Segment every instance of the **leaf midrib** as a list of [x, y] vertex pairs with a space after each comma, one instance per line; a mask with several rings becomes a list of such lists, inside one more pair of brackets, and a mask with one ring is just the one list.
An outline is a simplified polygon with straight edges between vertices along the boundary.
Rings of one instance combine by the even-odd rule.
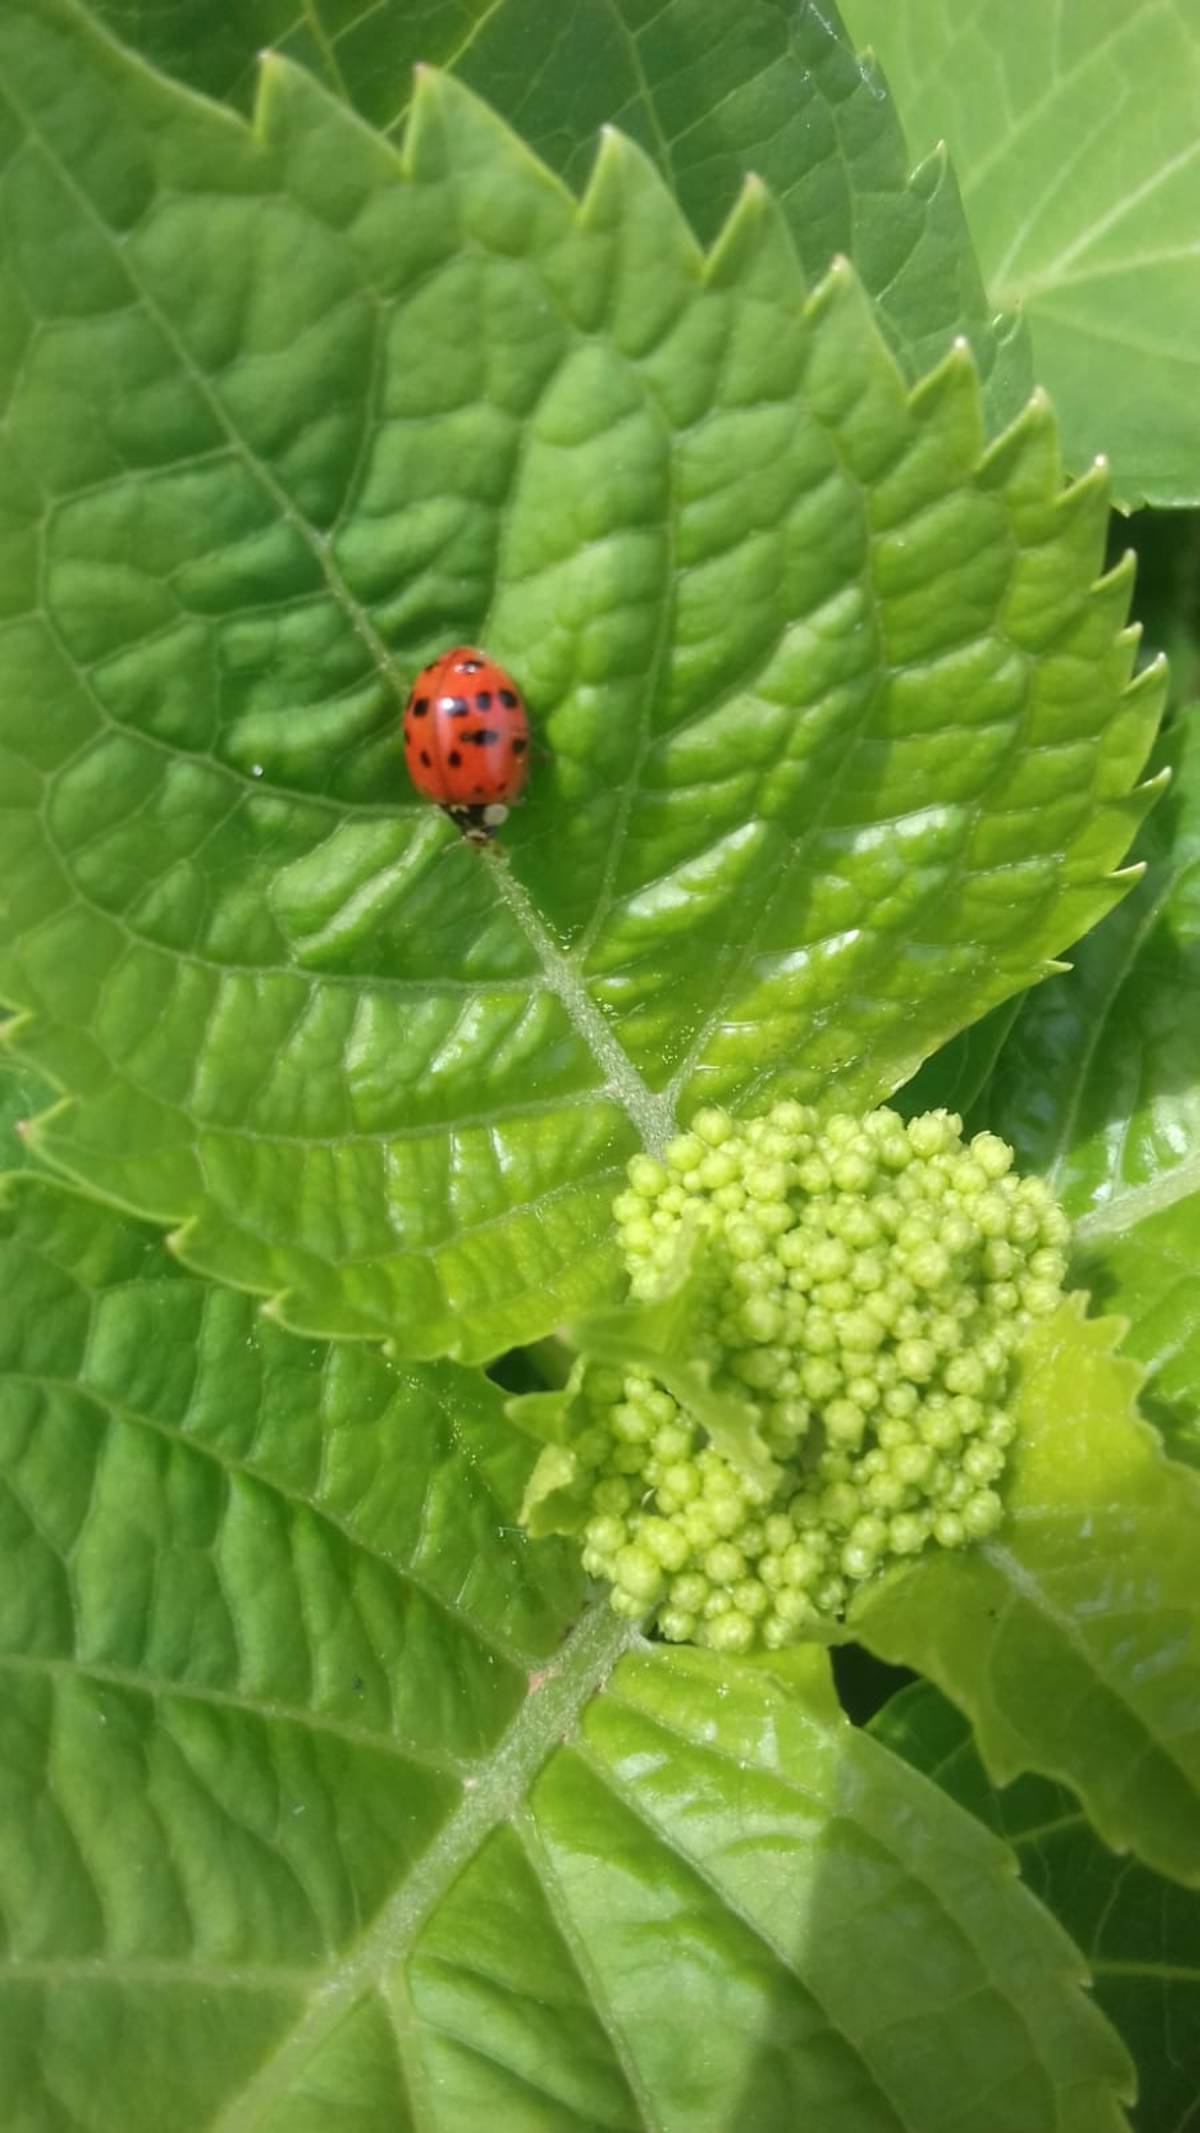
[[5, 1380], [64, 1394], [81, 1400], [101, 1418], [110, 1416], [188, 1450], [218, 1468], [225, 1477], [235, 1476], [271, 1493], [295, 1511], [299, 1511], [336, 1534], [355, 1551], [375, 1563], [397, 1583], [410, 1588], [457, 1626], [486, 1654], [517, 1670], [527, 1664], [530, 1654], [485, 1631], [477, 1619], [415, 1572], [408, 1562], [389, 1555], [332, 1510], [246, 1460], [238, 1458], [187, 1429], [145, 1413], [81, 1379], [62, 1377], [50, 1373], [7, 1369]]
[[308, 1707], [224, 1689], [211, 1684], [155, 1674], [142, 1667], [123, 1667], [104, 1661], [52, 1653], [0, 1652], [0, 1671], [56, 1676], [100, 1684], [161, 1702], [198, 1703], [237, 1712], [263, 1722], [294, 1726], [345, 1741], [353, 1747], [392, 1759], [404, 1767], [416, 1767], [460, 1784], [475, 1768], [467, 1758], [433, 1754], [428, 1748], [406, 1737], [357, 1725]]
[[[181, 371], [191, 383], [234, 452], [314, 558], [330, 594], [399, 700], [404, 696], [392, 653], [344, 580], [328, 547], [247, 441], [170, 321], [138, 276], [130, 256], [118, 246], [112, 232], [27, 108], [9, 89], [5, 92], [19, 113], [28, 133], [98, 236], [134, 296], [162, 334]], [[568, 957], [557, 946], [522, 887], [493, 851], [493, 882], [541, 965], [548, 986], [555, 992], [583, 1043], [607, 1072], [609, 1091], [627, 1112], [647, 1148], [660, 1150], [675, 1128], [671, 1102], [655, 1095], [617, 1039]]]
[[361, 1993], [378, 1986], [384, 1973], [407, 1957], [426, 1919], [493, 1830], [514, 1815], [543, 1763], [575, 1728], [583, 1706], [597, 1693], [623, 1650], [640, 1639], [640, 1633], [599, 1604], [584, 1617], [543, 1677], [532, 1686], [511, 1728], [479, 1782], [410, 1871], [403, 1884], [337, 1964], [312, 1982], [306, 2006], [290, 2033], [213, 2122], [209, 2133], [253, 2133], [274, 2105], [283, 2101], [307, 2062]]

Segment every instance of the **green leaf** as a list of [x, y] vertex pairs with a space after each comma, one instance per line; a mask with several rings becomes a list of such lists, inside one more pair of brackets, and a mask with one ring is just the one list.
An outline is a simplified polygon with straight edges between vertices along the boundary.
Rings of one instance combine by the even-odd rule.
[[1125, 1349], [1147, 1367], [1145, 1405], [1179, 1456], [1200, 1462], [1200, 936], [1200, 720], [1190, 711], [1174, 724], [1159, 753], [1173, 780], [1166, 798], [1151, 815], [1138, 845], [1147, 872], [1132, 896], [1074, 953], [1072, 972], [1046, 982], [1025, 1003], [974, 1114], [1015, 1144], [1021, 1163], [1045, 1174], [1077, 1224], [1076, 1276], [1104, 1306], [1130, 1319]]
[[1169, 664], [1167, 716], [1193, 706], [1200, 697], [1200, 511], [1146, 509], [1114, 524], [1114, 533], [1133, 549], [1137, 565], [1137, 579], [1131, 613], [1143, 628], [1143, 647], [1165, 654]]
[[1017, 1852], [1025, 1882], [1059, 1920], [1088, 1959], [1096, 2000], [1132, 2049], [1138, 2068], [1138, 2106], [1132, 2117], [1142, 2133], [1167, 2133], [1190, 2124], [1200, 2083], [1200, 1897], [1156, 1875], [1137, 1862], [1119, 1860], [1099, 1843], [1070, 1792], [1039, 1779], [1025, 1778], [1000, 1791], [990, 1785], [963, 1717], [927, 1684], [915, 1684], [893, 1697], [871, 1724], [872, 1734], [939, 1784]]
[[[285, 63], [268, 66], [254, 128], [145, 74], [60, 0], [20, 0], [0, 13], [0, 74], [12, 172], [2, 229], [8, 326], [6, 539], [0, 563], [0, 729], [7, 803], [0, 989], [22, 1010], [23, 1053], [65, 1093], [36, 1138], [49, 1159], [133, 1210], [184, 1225], [175, 1243], [195, 1266], [280, 1296], [279, 1311], [307, 1332], [391, 1335], [407, 1353], [489, 1356], [601, 1301], [618, 1270], [607, 1213], [622, 1161], [710, 1098], [758, 1108], [784, 1093], [868, 1104], [954, 1031], [1022, 986], [1124, 891], [1117, 862], [1146, 801], [1133, 791], [1158, 711], [1158, 675], [1127, 684], [1126, 575], [1096, 581], [1106, 517], [1098, 476], [1061, 493], [1053, 423], [1039, 400], [990, 451], [965, 350], [909, 395], [845, 266], [808, 298], [768, 196], [753, 185], [707, 260], [639, 153], [611, 134], [580, 204], [464, 91], [427, 76], [402, 158]], [[506, 858], [470, 849], [403, 784], [396, 727], [405, 682], [438, 645], [478, 638], [520, 675], [550, 751]]]
[[251, 110], [257, 57], [268, 44], [309, 69], [374, 124], [398, 133], [408, 114], [413, 62], [443, 65], [490, 103], [570, 185], [585, 185], [602, 127], [614, 122], [655, 162], [703, 241], [715, 239], [748, 173], [757, 173], [776, 193], [806, 272], [817, 279], [839, 253], [852, 259], [877, 304], [884, 332], [911, 380], [933, 366], [960, 333], [967, 336], [982, 368], [990, 427], [997, 429], [1016, 414], [1032, 383], [1027, 336], [1017, 318], [994, 319], [975, 265], [954, 177], [937, 146], [914, 174], [892, 104], [872, 62], [856, 58], [833, 12], [811, 0], [745, 0], [732, 12], [723, 0], [559, 0], [550, 30], [544, 0], [383, 0], [348, 9], [337, 0], [243, 0], [237, 11], [213, 9], [206, 0], [104, 0], [98, 11], [119, 35], [184, 80]]
[[1048, 8], [1044, 0], [959, 0], [950, 8], [941, 0], [843, 0], [852, 36], [878, 49], [906, 130], [919, 151], [945, 140], [955, 164], [984, 277], [997, 304], [1024, 308], [1032, 330], [1036, 370], [1061, 409], [1068, 464], [1082, 468], [1099, 451], [1111, 456], [1117, 493], [1127, 502], [1186, 503], [1200, 499], [1194, 411], [1200, 391], [1200, 260], [1195, 241], [1200, 192], [1195, 114], [1200, 91], [1200, 20], [1192, 0], [1082, 0], [1082, 4]]
[[52, 1101], [54, 1092], [41, 1077], [8, 1055], [4, 1047], [5, 1025], [0, 1022], [0, 1173], [24, 1167], [30, 1160], [25, 1131], [28, 1120]]
[[712, 1363], [703, 1351], [712, 1343], [706, 1320], [712, 1297], [712, 1272], [705, 1259], [703, 1230], [684, 1222], [673, 1264], [665, 1272], [653, 1296], [629, 1299], [617, 1308], [589, 1314], [570, 1329], [573, 1344], [583, 1356], [628, 1372], [644, 1370], [672, 1395], [686, 1414], [704, 1430], [710, 1443], [740, 1477], [768, 1495], [779, 1478], [779, 1469], [765, 1446], [755, 1405], [730, 1386], [714, 1387]]
[[899, 2124], [978, 2133], [1117, 2133], [1129, 2075], [1120, 2045], [1079, 1992], [1079, 1958], [1010, 1874], [1003, 1849], [925, 1781], [840, 1717], [821, 1653], [794, 1657], [788, 1677], [647, 1648], [609, 1674], [626, 1633], [599, 1609], [559, 1645], [576, 1596], [555, 1546], [521, 1542], [505, 1519], [529, 1460], [486, 1380], [450, 1365], [397, 1368], [364, 1345], [324, 1349], [266, 1324], [245, 1299], [180, 1272], [149, 1233], [43, 1180], [10, 1180], [0, 1210], [4, 1318], [0, 1415], [4, 1544], [0, 1552], [0, 1891], [7, 1934], [0, 2021], [7, 2118], [14, 2125], [183, 2133], [495, 2125], [497, 2133], [677, 2125], [712, 2133], [745, 2123], [760, 2133], [892, 2133]]
[[942, 1550], [864, 1590], [849, 1614], [852, 1633], [876, 1655], [926, 1674], [970, 1717], [987, 1770], [997, 1784], [1031, 1771], [1071, 1784], [1103, 1841], [1182, 1881], [1200, 1884], [1200, 1589], [1196, 1545], [1200, 1482], [1191, 1470], [1166, 1460], [1154, 1431], [1136, 1415], [1137, 1366], [1114, 1355], [1120, 1322], [1086, 1320], [1077, 1296], [1028, 1337], [1015, 1412], [1020, 1428], [1006, 1484], [1007, 1521], [995, 1541], [954, 1554]]

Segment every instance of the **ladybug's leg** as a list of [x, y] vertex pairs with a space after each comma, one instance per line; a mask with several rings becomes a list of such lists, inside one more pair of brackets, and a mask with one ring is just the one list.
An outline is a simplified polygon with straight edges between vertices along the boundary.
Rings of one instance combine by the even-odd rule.
[[445, 806], [443, 810], [454, 823], [466, 841], [478, 847], [485, 847], [491, 843], [495, 827], [507, 816], [507, 808], [488, 805], [458, 803]]

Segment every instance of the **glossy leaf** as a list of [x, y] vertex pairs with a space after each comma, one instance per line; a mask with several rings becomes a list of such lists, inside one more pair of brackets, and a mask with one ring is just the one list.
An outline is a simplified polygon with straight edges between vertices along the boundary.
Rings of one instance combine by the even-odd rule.
[[1000, 1791], [989, 1784], [963, 1717], [927, 1684], [916, 1684], [895, 1696], [872, 1723], [873, 1735], [933, 1779], [1017, 1852], [1025, 1883], [1058, 1918], [1088, 1960], [1096, 2000], [1129, 2044], [1138, 2067], [1138, 2101], [1131, 2120], [1139, 2133], [1188, 2133], [1200, 2087], [1200, 1896], [1158, 1876], [1138, 1862], [1116, 1858], [1099, 1843], [1071, 1793], [1042, 1779], [1024, 1778]]
[[[0, 671], [13, 932], [0, 951], [0, 988], [25, 1014], [18, 1041], [68, 1099], [37, 1132], [44, 1153], [124, 1205], [184, 1225], [176, 1243], [194, 1265], [281, 1296], [289, 1322], [316, 1333], [390, 1334], [406, 1352], [483, 1356], [548, 1330], [616, 1280], [607, 1211], [622, 1159], [709, 1097], [759, 1107], [783, 1092], [878, 1098], [949, 1034], [1022, 985], [1123, 891], [1112, 870], [1145, 803], [1133, 792], [1160, 697], [1154, 673], [1127, 687], [1126, 578], [1096, 582], [1106, 507], [1098, 479], [1060, 494], [1053, 424], [1041, 402], [985, 454], [975, 376], [963, 350], [909, 396], [845, 267], [807, 300], [770, 200], [755, 186], [706, 261], [645, 161], [611, 134], [580, 205], [463, 91], [429, 77], [401, 159], [297, 69], [269, 66], [254, 128], [135, 69], [63, 0], [22, 0], [0, 13], [0, 64], [12, 176], [5, 195], [8, 451]], [[405, 681], [438, 644], [479, 638], [521, 676], [551, 755], [504, 860], [468, 848], [403, 786], [395, 726]]]
[[844, 13], [853, 36], [877, 49], [910, 139], [919, 151], [945, 140], [954, 161], [985, 279], [998, 304], [1023, 307], [1032, 327], [1036, 371], [1061, 408], [1068, 462], [1082, 468], [1099, 451], [1111, 455], [1117, 492], [1126, 502], [1195, 503], [1200, 497], [1194, 409], [1200, 392], [1200, 260], [1195, 241], [1200, 202], [1200, 152], [1195, 125], [1200, 86], [1200, 17], [1190, 0], [973, 0], [845, 0]]
[[506, 1517], [526, 1454], [497, 1424], [497, 1389], [452, 1364], [398, 1369], [362, 1344], [326, 1350], [263, 1323], [246, 1300], [175, 1269], [152, 1234], [39, 1179], [7, 1186], [0, 1221], [5, 1312], [0, 1403], [4, 1544], [0, 1554], [0, 1893], [6, 1925], [0, 2021], [8, 2122], [110, 2133], [295, 2133], [336, 2124], [371, 2133], [418, 2123], [432, 2133], [589, 2133], [594, 2126], [786, 2133], [808, 2119], [829, 2132], [1117, 2133], [1129, 2070], [1119, 2044], [1079, 1991], [1080, 1959], [1010, 1874], [1002, 1848], [927, 1782], [840, 1717], [821, 1653], [794, 1657], [788, 1677], [645, 1649], [612, 1668], [625, 1633], [600, 1609], [559, 1645], [575, 1596], [554, 1546], [520, 1541]]
[[347, 7], [338, 0], [242, 0], [237, 10], [215, 9], [205, 0], [104, 0], [98, 11], [124, 39], [185, 80], [250, 111], [259, 53], [269, 45], [305, 67], [374, 124], [397, 134], [407, 117], [415, 61], [449, 68], [499, 112], [573, 187], [585, 185], [602, 127], [615, 123], [656, 163], [703, 242], [714, 240], [751, 171], [775, 191], [806, 272], [816, 279], [839, 253], [851, 258], [878, 304], [882, 328], [911, 379], [932, 367], [958, 334], [967, 334], [981, 367], [991, 428], [1014, 417], [1032, 382], [1027, 335], [1018, 318], [994, 319], [975, 266], [957, 189], [943, 152], [936, 148], [915, 174], [889, 97], [872, 62], [855, 57], [831, 7], [807, 0], [680, 0], [560, 0], [549, 17], [544, 0], [387, 0]]
[[30, 1153], [27, 1145], [26, 1128], [29, 1119], [53, 1100], [53, 1091], [43, 1078], [7, 1055], [4, 1045], [4, 1025], [0, 1022], [0, 1173], [21, 1168], [29, 1161]]
[[1157, 1871], [1200, 1885], [1200, 1575], [1197, 1565], [1200, 1478], [1163, 1456], [1157, 1437], [1136, 1413], [1137, 1366], [1114, 1355], [1121, 1322], [1086, 1320], [1077, 1296], [1029, 1337], [1015, 1411], [1020, 1427], [1005, 1485], [1007, 1521], [995, 1541], [954, 1554], [940, 1550], [865, 1590], [849, 1611], [852, 1633], [880, 1657], [914, 1668], [936, 1683], [970, 1718], [988, 1772], [1001, 1785], [1027, 1771], [1071, 1784], [1102, 1839], [1117, 1850], [1131, 1849]]
[[1147, 1367], [1145, 1403], [1179, 1457], [1200, 1460], [1200, 1035], [1200, 723], [1191, 711], [1176, 722], [1161, 751], [1173, 784], [1148, 821], [1139, 845], [1148, 870], [1131, 898], [1074, 951], [1072, 971], [1049, 981], [1028, 998], [994, 1068], [975, 1113], [1015, 1143], [1021, 1163], [1045, 1173], [1077, 1225], [1076, 1276], [1104, 1306], [1129, 1318], [1126, 1349]]

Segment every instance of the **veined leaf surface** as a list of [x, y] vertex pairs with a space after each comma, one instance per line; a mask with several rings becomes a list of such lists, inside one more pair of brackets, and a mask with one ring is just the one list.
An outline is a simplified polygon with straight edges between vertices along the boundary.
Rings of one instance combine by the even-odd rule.
[[997, 430], [1017, 412], [1032, 383], [1027, 333], [1018, 317], [994, 318], [975, 263], [955, 179], [940, 148], [914, 172], [892, 102], [872, 60], [855, 55], [828, 0], [649, 0], [559, 0], [550, 13], [543, 0], [381, 0], [347, 7], [341, 0], [242, 0], [237, 10], [215, 9], [204, 0], [103, 0], [97, 11], [121, 37], [184, 81], [251, 111], [260, 53], [269, 46], [303, 66], [378, 127], [399, 135], [408, 115], [414, 61], [437, 64], [477, 91], [572, 185], [585, 185], [601, 128], [615, 123], [654, 161], [703, 241], [715, 239], [746, 174], [755, 172], [775, 191], [807, 274], [817, 278], [839, 252], [851, 258], [878, 305], [882, 327], [910, 379], [930, 368], [960, 332], [967, 335], [982, 371], [989, 426]]
[[1061, 405], [1070, 464], [1083, 467], [1097, 451], [1111, 454], [1117, 492], [1127, 503], [1193, 504], [1200, 498], [1195, 409], [1200, 380], [1200, 259], [1195, 242], [1200, 200], [1200, 150], [1195, 122], [1200, 88], [1200, 18], [1191, 0], [956, 0], [845, 0], [844, 13], [854, 36], [878, 50], [913, 145], [949, 144], [985, 278], [997, 303], [1023, 306], [1031, 325], [1037, 371]]
[[326, 1349], [263, 1323], [250, 1301], [176, 1268], [152, 1232], [31, 1176], [8, 1182], [0, 1214], [0, 1263], [6, 1298], [0, 1390], [0, 1902], [6, 1925], [0, 2021], [8, 2123], [58, 2133], [395, 2132], [589, 2133], [597, 2126], [681, 2133], [788, 2133], [807, 2120], [831, 2132], [1121, 2133], [1129, 2066], [1118, 2041], [1079, 1990], [1080, 1956], [1016, 1881], [1004, 1847], [838, 1711], [823, 1652], [792, 1655], [788, 1675], [641, 1647], [612, 1667], [628, 1634], [602, 1609], [567, 1631], [579, 1598], [557, 1544], [527, 1544], [506, 1521], [530, 1455], [497, 1421], [501, 1394], [475, 1373], [450, 1364], [393, 1367], [364, 1343]]
[[994, 1541], [954, 1554], [941, 1550], [865, 1589], [850, 1611], [851, 1631], [879, 1656], [920, 1670], [968, 1714], [988, 1773], [999, 1784], [1030, 1771], [1072, 1785], [1101, 1840], [1194, 1887], [1200, 1885], [1200, 1576], [1197, 1571], [1200, 1481], [1192, 1469], [1164, 1458], [1156, 1433], [1136, 1413], [1139, 1368], [1114, 1352], [1123, 1324], [1083, 1318], [1083, 1298], [1073, 1297], [1029, 1338], [1015, 1410], [1019, 1431], [1004, 1489], [1008, 1519]]
[[1138, 2098], [1131, 2116], [1138, 2133], [1185, 2133], [1192, 2119], [1200, 2080], [1200, 1894], [1164, 1880], [1136, 1861], [1116, 1857], [1100, 1844], [1075, 1799], [1065, 1788], [1027, 1777], [1001, 1789], [991, 1785], [976, 1753], [966, 1719], [924, 1682], [900, 1691], [871, 1722], [872, 1734], [934, 1779], [1016, 1851], [1027, 1886], [1054, 1912], [1087, 1958], [1095, 1997], [1133, 2051], [1138, 2070]]
[[976, 1111], [1015, 1145], [1022, 1163], [1045, 1173], [1077, 1224], [1076, 1275], [1101, 1305], [1129, 1319], [1125, 1348], [1146, 1367], [1143, 1402], [1177, 1456], [1200, 1463], [1197, 1411], [1200, 1403], [1200, 723], [1191, 709], [1172, 726], [1159, 753], [1173, 780], [1164, 801], [1152, 814], [1137, 846], [1147, 872], [1130, 899], [1073, 952], [1073, 969], [1031, 993], [990, 1072]]
[[[24, 1014], [19, 1041], [67, 1099], [38, 1129], [41, 1151], [118, 1202], [183, 1227], [178, 1243], [193, 1264], [265, 1291], [305, 1331], [390, 1335], [406, 1353], [481, 1356], [544, 1332], [616, 1277], [607, 1211], [622, 1159], [710, 1097], [757, 1107], [786, 1092], [863, 1104], [893, 1089], [944, 1038], [1023, 985], [1122, 893], [1113, 869], [1146, 802], [1133, 788], [1153, 730], [1161, 679], [1130, 674], [1126, 575], [1098, 580], [1106, 505], [1098, 475], [1061, 492], [1054, 426], [1041, 400], [985, 451], [977, 380], [964, 348], [909, 393], [846, 266], [806, 298], [785, 228], [755, 185], [706, 259], [642, 155], [611, 133], [579, 203], [461, 88], [427, 76], [401, 155], [286, 63], [267, 65], [254, 127], [145, 73], [63, 0], [19, 0], [0, 15], [6, 528], [0, 576], [0, 715], [8, 811], [0, 989]], [[447, 642], [479, 640], [522, 679], [549, 755], [504, 860], [468, 849], [403, 787], [396, 730], [400, 698], [418, 665]]]

